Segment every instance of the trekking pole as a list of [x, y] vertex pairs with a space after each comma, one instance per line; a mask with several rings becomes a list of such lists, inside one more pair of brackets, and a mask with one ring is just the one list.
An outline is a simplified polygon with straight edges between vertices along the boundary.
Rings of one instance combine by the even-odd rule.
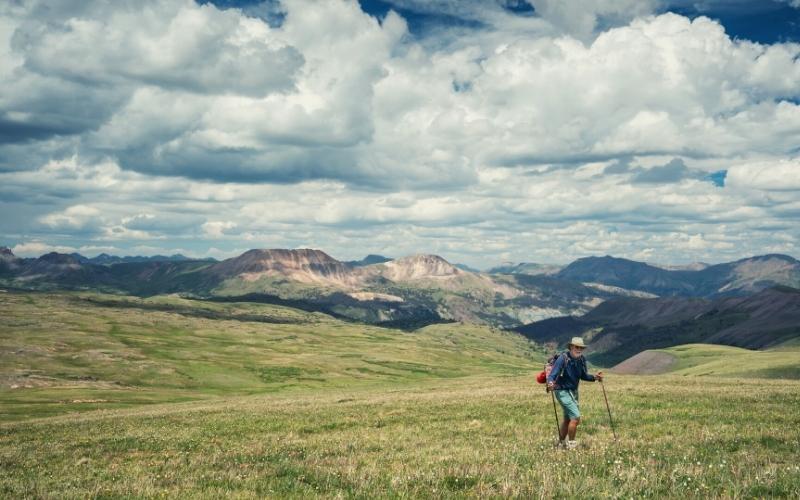
[[607, 408], [610, 423], [615, 442], [617, 441], [617, 436], [615, 430], [611, 413], [603, 381], [601, 379], [600, 382], [602, 388], [605, 401]]
[[560, 432], [560, 427], [558, 423], [558, 416], [557, 412], [555, 399], [553, 390], [550, 390], [551, 395], [553, 403], [555, 421], [557, 433], [557, 436], [559, 440], [561, 439]]

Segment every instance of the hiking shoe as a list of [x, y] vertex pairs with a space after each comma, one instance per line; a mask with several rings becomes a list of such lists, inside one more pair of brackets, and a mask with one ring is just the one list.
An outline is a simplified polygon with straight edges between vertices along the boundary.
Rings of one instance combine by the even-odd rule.
[[566, 449], [566, 441], [564, 440], [556, 440], [554, 443], [554, 447], [557, 449]]
[[573, 450], [577, 448], [578, 444], [576, 440], [567, 440], [566, 443], [566, 449], [569, 450]]

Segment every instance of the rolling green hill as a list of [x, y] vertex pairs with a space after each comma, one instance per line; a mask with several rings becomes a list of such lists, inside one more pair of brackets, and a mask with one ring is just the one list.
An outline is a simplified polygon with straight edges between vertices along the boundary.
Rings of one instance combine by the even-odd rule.
[[326, 315], [269, 304], [204, 302], [163, 295], [146, 299], [87, 293], [24, 293], [0, 294], [0, 420], [13, 419], [82, 410], [240, 394], [313, 390], [381, 384], [401, 384], [420, 379], [454, 378], [479, 374], [517, 374], [532, 370], [544, 356], [521, 336], [480, 326], [454, 323], [430, 326], [411, 332], [344, 322]]
[[621, 363], [611, 370], [618, 373], [633, 374], [658, 374], [667, 373], [686, 376], [713, 376], [747, 378], [771, 378], [800, 379], [800, 345], [794, 340], [774, 348], [760, 351], [728, 346], [707, 344], [690, 344], [661, 349], [644, 351]]

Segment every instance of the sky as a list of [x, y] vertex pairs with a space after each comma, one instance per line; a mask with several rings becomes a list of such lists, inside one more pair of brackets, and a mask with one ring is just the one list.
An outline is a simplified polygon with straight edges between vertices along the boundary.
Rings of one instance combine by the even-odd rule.
[[583, 256], [608, 255], [655, 263], [724, 262], [767, 253], [800, 254], [800, 0], [433, 0], [103, 1], [65, 0], [58, 2], [13, 0], [0, 6], [0, 243], [20, 256], [33, 257], [50, 251], [126, 255], [183, 254], [193, 257], [229, 258], [252, 248], [318, 248], [343, 261], [378, 253], [390, 257], [427, 253], [482, 269], [504, 262], [566, 263]]

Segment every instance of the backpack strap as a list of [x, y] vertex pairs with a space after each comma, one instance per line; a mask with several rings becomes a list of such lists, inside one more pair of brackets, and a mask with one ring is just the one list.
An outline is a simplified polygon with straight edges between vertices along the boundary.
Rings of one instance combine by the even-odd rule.
[[564, 358], [561, 369], [559, 373], [558, 378], [562, 377], [565, 370], [568, 362], [569, 362], [569, 358], [566, 352], [564, 352], [559, 356]]

